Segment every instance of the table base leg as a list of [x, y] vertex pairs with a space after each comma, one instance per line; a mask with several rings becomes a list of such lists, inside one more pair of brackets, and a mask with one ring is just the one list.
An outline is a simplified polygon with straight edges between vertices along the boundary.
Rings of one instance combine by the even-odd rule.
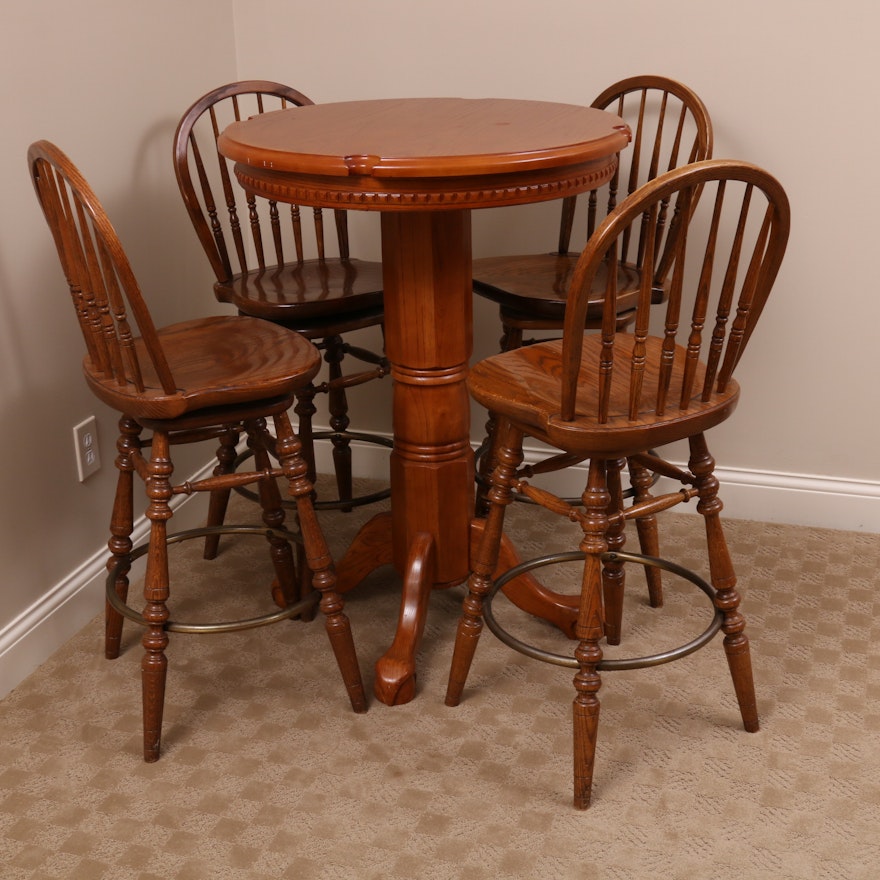
[[383, 565], [393, 564], [392, 527], [392, 518], [390, 513], [379, 513], [363, 525], [356, 535], [337, 566], [337, 592], [346, 593], [358, 585], [371, 572]]
[[376, 662], [374, 688], [375, 697], [387, 705], [403, 705], [414, 698], [416, 681], [415, 656], [422, 637], [426, 620], [429, 600], [436, 572], [435, 540], [429, 533], [418, 533], [413, 540], [403, 576], [402, 600], [395, 637], [389, 650]]
[[[387, 705], [401, 705], [414, 699], [416, 681], [415, 658], [424, 630], [429, 600], [436, 578], [436, 558], [434, 537], [428, 533], [417, 533], [410, 546], [402, 576], [403, 583], [401, 604], [395, 636], [391, 646], [375, 665], [374, 696]], [[360, 583], [370, 572], [383, 565], [393, 564], [392, 518], [390, 513], [381, 513], [372, 518], [359, 531], [339, 563], [337, 570], [337, 590], [341, 593], [348, 592]]]
[[[436, 568], [436, 543], [429, 533], [417, 533], [411, 544], [402, 576], [402, 597], [395, 636], [390, 647], [376, 663], [374, 689], [376, 698], [387, 705], [402, 705], [415, 697], [416, 673], [415, 657], [424, 631], [430, 595], [435, 586]], [[391, 515], [384, 512], [374, 517], [361, 528], [338, 565], [338, 591], [343, 594], [354, 588], [372, 571], [379, 567], [393, 562]], [[507, 598], [524, 611], [544, 619], [556, 626], [569, 638], [573, 638], [579, 597], [552, 592], [526, 572], [503, 587]], [[502, 541], [496, 576], [518, 564], [521, 560], [511, 541], [505, 536]], [[473, 550], [481, 537], [484, 520], [476, 519], [471, 522], [470, 546]]]

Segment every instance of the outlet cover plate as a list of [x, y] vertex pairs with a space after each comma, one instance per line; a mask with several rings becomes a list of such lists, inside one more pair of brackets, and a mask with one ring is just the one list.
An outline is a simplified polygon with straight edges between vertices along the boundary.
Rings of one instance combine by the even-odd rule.
[[73, 428], [76, 458], [79, 482], [82, 482], [94, 473], [100, 469], [100, 457], [98, 443], [96, 420], [95, 416], [90, 416]]

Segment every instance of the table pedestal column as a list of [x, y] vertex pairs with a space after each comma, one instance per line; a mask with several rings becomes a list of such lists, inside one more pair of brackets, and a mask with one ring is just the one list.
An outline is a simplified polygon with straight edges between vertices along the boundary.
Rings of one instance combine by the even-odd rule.
[[472, 347], [471, 233], [470, 211], [383, 212], [381, 214], [386, 347], [394, 385], [393, 412], [394, 447], [391, 458], [392, 513], [374, 518], [363, 529], [340, 564], [340, 578], [346, 589], [377, 565], [392, 562], [403, 578], [403, 596], [395, 638], [389, 650], [377, 661], [374, 691], [379, 700], [390, 705], [408, 702], [415, 693], [415, 656], [422, 633], [431, 589], [459, 584], [468, 576], [470, 528], [474, 499], [474, 468], [470, 437], [469, 400], [465, 384]]
[[382, 214], [386, 349], [394, 384], [393, 428], [395, 443], [391, 459], [393, 557], [396, 568], [403, 573], [416, 534], [425, 533], [433, 536], [437, 545], [436, 567], [432, 586], [449, 586], [463, 582], [468, 573], [469, 524], [473, 509], [474, 487], [473, 456], [470, 443], [469, 400], [465, 383], [472, 349], [471, 213], [464, 211], [432, 211], [423, 213], [389, 212]]
[[[472, 343], [471, 212], [433, 210], [422, 212], [384, 212], [381, 216], [386, 348], [394, 384], [393, 411], [394, 447], [391, 458], [392, 513], [375, 516], [360, 531], [338, 566], [340, 592], [350, 590], [375, 568], [391, 562], [402, 576], [402, 601], [393, 644], [377, 662], [374, 693], [382, 703], [393, 705], [409, 702], [415, 694], [415, 657], [424, 627], [431, 590], [461, 584], [469, 574], [470, 543], [479, 539], [482, 521], [472, 521], [475, 492], [473, 454], [470, 442], [470, 406], [466, 382]], [[528, 574], [509, 583], [504, 592], [523, 609], [547, 618], [570, 634], [574, 623], [573, 597], [561, 597], [546, 590]], [[520, 562], [513, 547], [505, 538], [498, 571], [505, 570]]]

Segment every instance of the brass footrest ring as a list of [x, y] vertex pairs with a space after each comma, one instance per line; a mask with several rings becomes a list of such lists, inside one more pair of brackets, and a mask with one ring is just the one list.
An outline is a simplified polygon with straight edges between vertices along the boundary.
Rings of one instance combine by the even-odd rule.
[[[713, 617], [709, 626], [697, 637], [681, 646], [641, 657], [604, 659], [596, 667], [602, 671], [629, 670], [661, 665], [686, 656], [706, 645], [720, 630], [724, 615], [714, 604], [716, 592], [712, 586], [691, 571], [670, 561], [641, 554], [621, 552], [608, 552], [602, 555], [603, 562], [630, 562], [663, 569], [694, 584], [712, 600]], [[488, 627], [504, 644], [525, 655], [543, 662], [576, 669], [580, 666], [573, 656], [553, 653], [521, 641], [512, 635], [499, 624], [492, 611], [492, 601], [498, 590], [518, 576], [535, 569], [553, 564], [584, 560], [586, 554], [580, 550], [537, 557], [522, 563], [510, 569], [497, 579], [483, 602], [483, 616]]]
[[[316, 499], [313, 503], [313, 507], [317, 510], [352, 508], [368, 505], [389, 498], [391, 494], [390, 486], [376, 492], [354, 497], [349, 500], [334, 499], [324, 500]], [[328, 439], [337, 438], [360, 441], [393, 449], [393, 441], [388, 438], [361, 432], [328, 430], [316, 432], [312, 435], [313, 439]], [[260, 497], [253, 491], [245, 487], [237, 487], [233, 490], [250, 500], [258, 502]], [[242, 462], [253, 456], [252, 450], [245, 450], [236, 457], [234, 466], [236, 470]], [[295, 502], [290, 499], [282, 499], [282, 506], [288, 509], [295, 509]]]
[[[291, 605], [253, 618], [213, 623], [196, 623], [168, 620], [162, 629], [171, 632], [194, 633], [221, 633], [239, 631], [259, 627], [295, 617], [315, 607], [320, 599], [320, 593], [316, 590], [308, 596]], [[166, 536], [167, 545], [214, 534], [245, 534], [266, 537], [274, 536], [295, 542], [301, 541], [300, 536], [285, 529], [274, 529], [263, 526], [229, 525], [230, 526], [205, 527], [178, 532]], [[111, 607], [126, 618], [142, 626], [150, 626], [144, 617], [121, 600], [115, 590], [115, 580], [123, 559], [110, 568], [106, 582], [106, 598]], [[132, 550], [123, 560], [129, 564], [149, 552], [149, 542], [145, 542]]]

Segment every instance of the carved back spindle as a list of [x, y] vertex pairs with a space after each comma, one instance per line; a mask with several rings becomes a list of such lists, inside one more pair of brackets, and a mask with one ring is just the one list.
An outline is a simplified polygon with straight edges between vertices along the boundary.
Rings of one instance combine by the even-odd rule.
[[[647, 89], [641, 89], [639, 95], [638, 109], [631, 147], [626, 159], [629, 163], [629, 172], [626, 179], [626, 189], [620, 198], [625, 198], [637, 189], [642, 157], [642, 147], [645, 134], [645, 116], [648, 97]], [[621, 258], [624, 262], [628, 261], [629, 249], [632, 236], [632, 228], [625, 230], [622, 242], [622, 251]], [[616, 190], [609, 199], [607, 214], [611, 212], [618, 202], [618, 194]], [[624, 106], [625, 94], [621, 94], [618, 115], [623, 116], [625, 111]]]
[[81, 240], [84, 247], [86, 266], [96, 302], [100, 302], [101, 325], [109, 358], [109, 372], [120, 386], [131, 383], [139, 392], [144, 390], [143, 377], [134, 344], [134, 336], [128, 319], [125, 302], [111, 257], [104, 243], [100, 238], [96, 241], [81, 203], [77, 201], [77, 215], [80, 228], [83, 232]]
[[[660, 171], [660, 162], [661, 152], [664, 142], [664, 135], [666, 128], [666, 113], [669, 96], [669, 92], [663, 91], [660, 97], [660, 103], [657, 113], [657, 119], [648, 173], [648, 179], [654, 179]], [[647, 102], [647, 90], [644, 90], [642, 101]]]
[[771, 288], [773, 280], [763, 268], [765, 263], [773, 258], [773, 249], [775, 245], [773, 238], [779, 221], [776, 215], [776, 206], [772, 203], [767, 205], [761, 227], [758, 243], [752, 254], [742, 289], [738, 301], [736, 314], [723, 355], [723, 360], [718, 376], [717, 387], [720, 392], [725, 390], [761, 313]]
[[[227, 221], [238, 262], [239, 271], [247, 271], [247, 259], [244, 239], [241, 229], [236, 200], [237, 190], [237, 182], [233, 182], [232, 175], [227, 161], [216, 148], [216, 141], [222, 129], [217, 118], [217, 107], [212, 105], [209, 109], [214, 145], [214, 150], [222, 188], [223, 198], [227, 213]], [[232, 105], [235, 121], [240, 120], [237, 97], [233, 96]]]
[[131, 386], [137, 393], [145, 390], [143, 355], [149, 362], [164, 394], [175, 394], [177, 389], [154, 326], [129, 263], [116, 234], [95, 194], [67, 156], [50, 142], [40, 141], [31, 145], [28, 156], [35, 191], [55, 242], [88, 354], [98, 371], [120, 388]]
[[347, 212], [340, 210], [334, 210], [334, 216], [339, 252], [339, 256], [342, 261], [347, 262], [350, 258], [350, 247], [348, 229], [348, 217]]
[[[751, 198], [752, 189], [750, 185], [744, 194], [734, 240], [723, 279], [706, 358], [706, 369], [704, 379], [702, 397], [704, 401], [710, 398], [715, 382], [727, 332], [727, 326], [732, 306], [736, 282], [739, 272], [739, 264]], [[746, 312], [749, 304], [745, 304]]]
[[301, 264], [304, 260], [304, 252], [301, 213], [300, 206], [293, 204], [290, 207], [290, 212], [291, 222], [294, 239], [296, 258], [297, 262]]
[[[607, 422], [609, 414], [610, 399], [614, 362], [614, 343], [617, 331], [617, 304], [618, 254], [618, 243], [615, 239], [606, 257], [606, 272], [605, 303], [603, 311], [602, 334], [602, 346], [599, 359], [598, 372], [599, 397], [598, 402], [598, 421], [603, 424]], [[580, 361], [581, 353], [579, 348], [569, 356], [573, 359], [571, 366]], [[563, 401], [563, 412], [569, 411], [567, 404]], [[567, 417], [563, 414], [563, 418], [572, 418], [574, 413], [572, 409]]]
[[[257, 265], [260, 271], [264, 271], [266, 267], [266, 263], [262, 239], [262, 231], [260, 223], [260, 217], [256, 197], [251, 193], [247, 193], [246, 198], [246, 202], [248, 209], [249, 226], [251, 230], [251, 234]], [[245, 273], [248, 269], [244, 256], [242, 256], [241, 271]]]
[[[646, 180], [653, 180], [660, 171], [661, 154], [664, 144], [664, 135], [666, 128], [666, 114], [669, 92], [661, 91], [653, 142]], [[635, 265], [642, 268], [645, 256], [648, 218], [648, 213], [642, 215], [642, 222], [638, 240], [637, 252], [634, 261]], [[665, 206], [660, 206], [650, 222], [660, 227], [656, 239], [658, 246], [662, 238], [662, 230], [665, 223]], [[633, 166], [635, 173], [631, 175], [627, 195], [631, 194], [638, 187], [639, 175], [634, 159]], [[648, 98], [648, 90], [644, 89], [642, 93], [640, 115], [640, 129], [645, 126], [644, 117], [644, 108]], [[670, 152], [670, 167], [675, 167], [676, 147], [674, 143]]]
[[282, 265], [284, 262], [284, 248], [279, 208], [276, 201], [270, 199], [269, 204], [270, 227], [274, 246], [275, 260], [275, 265]]
[[63, 266], [71, 297], [89, 355], [99, 370], [108, 370], [108, 354], [101, 326], [101, 311], [92, 285], [85, 276], [83, 255], [81, 249], [74, 244], [76, 236], [71, 228], [72, 212], [70, 201], [65, 183], [58, 178], [53, 168], [42, 160], [33, 169], [35, 187]]
[[63, 241], [69, 285], [81, 294], [86, 305], [87, 318], [84, 329], [92, 336], [94, 349], [98, 352], [98, 369], [121, 384], [124, 380], [120, 350], [115, 335], [115, 327], [103, 275], [100, 270], [91, 228], [76, 194], [71, 192], [62, 176], [56, 171], [57, 192], [61, 199], [62, 208], [56, 215], [62, 217], [61, 237]]
[[[574, 221], [577, 196], [567, 196], [562, 201], [562, 208], [558, 246], [558, 253], [563, 255], [569, 252], [570, 244]], [[590, 192], [590, 196], [594, 197], [594, 192]]]
[[323, 262], [325, 258], [323, 212], [321, 208], [315, 207], [313, 210], [316, 243], [318, 259]]
[[[657, 404], [654, 412], [659, 416], [665, 414], [671, 385], [677, 336], [680, 324], [680, 317], [683, 297], [689, 226], [687, 223], [681, 224], [674, 218], [660, 262], [667, 262], [672, 269], [672, 275], [668, 286], [663, 335], [658, 373]], [[694, 193], [690, 190], [684, 190], [676, 201], [677, 211], [675, 218], [690, 216], [690, 204]], [[683, 215], [678, 207], [678, 202], [685, 202]]]
[[691, 317], [689, 334], [687, 339], [684, 371], [679, 406], [686, 409], [693, 392], [694, 383], [702, 349], [704, 331], [713, 278], [717, 241], [724, 202], [725, 182], [721, 181], [718, 186], [714, 200], [712, 216], [700, 269]]
[[[665, 171], [670, 171], [679, 166], [685, 126], [691, 111], [686, 103], [682, 103], [678, 115], [678, 120], [666, 165]], [[668, 200], [661, 203], [656, 220], [657, 228], [655, 260], [658, 256], [667, 222]], [[693, 140], [686, 164], [709, 157], [701, 147], [698, 134]], [[654, 280], [666, 278], [661, 260]], [[668, 98], [668, 93], [664, 93], [664, 106]], [[659, 167], [654, 175], [659, 172]]]
[[[630, 373], [629, 416], [631, 420], [636, 418], [641, 407], [642, 393], [647, 365], [647, 350], [646, 345], [649, 332], [653, 289], [653, 263], [655, 251], [653, 240], [657, 231], [656, 216], [659, 208], [658, 203], [654, 203], [642, 214], [647, 234], [645, 245], [646, 260], [641, 274], [636, 309], [636, 317], [633, 328], [634, 343], [630, 360]], [[624, 230], [624, 238], [628, 230]]]
[[[583, 252], [573, 274], [563, 336], [560, 414], [563, 420], [575, 419], [578, 382], [582, 370], [595, 370], [598, 392], [596, 417], [602, 424], [614, 419], [637, 420], [648, 405], [659, 416], [675, 405], [685, 411], [698, 400], [706, 402], [728, 385], [769, 295], [785, 250], [790, 222], [788, 201], [779, 183], [761, 168], [729, 160], [710, 160], [688, 165], [660, 175], [623, 201], [595, 232]], [[627, 229], [646, 216], [643, 270], [631, 333], [615, 333], [617, 266]], [[593, 366], [582, 364], [585, 316], [597, 274], [606, 273], [601, 347], [598, 360]], [[670, 275], [665, 306], [651, 302], [656, 265], [663, 264]], [[662, 330], [653, 338], [652, 312], [663, 307]], [[672, 204], [673, 220], [666, 231], [656, 218]], [[612, 388], [628, 389], [626, 401], [612, 393]], [[623, 409], [617, 413], [609, 407], [615, 399]], [[626, 339], [627, 357], [617, 354]], [[645, 380], [656, 374], [656, 388]]]
[[216, 251], [215, 256], [220, 262], [220, 274], [226, 277], [233, 275], [222, 224], [218, 215], [216, 203], [202, 156], [198, 141], [195, 136], [194, 132], [190, 132], [188, 140], [194, 163], [199, 186], [207, 215], [211, 233]]

